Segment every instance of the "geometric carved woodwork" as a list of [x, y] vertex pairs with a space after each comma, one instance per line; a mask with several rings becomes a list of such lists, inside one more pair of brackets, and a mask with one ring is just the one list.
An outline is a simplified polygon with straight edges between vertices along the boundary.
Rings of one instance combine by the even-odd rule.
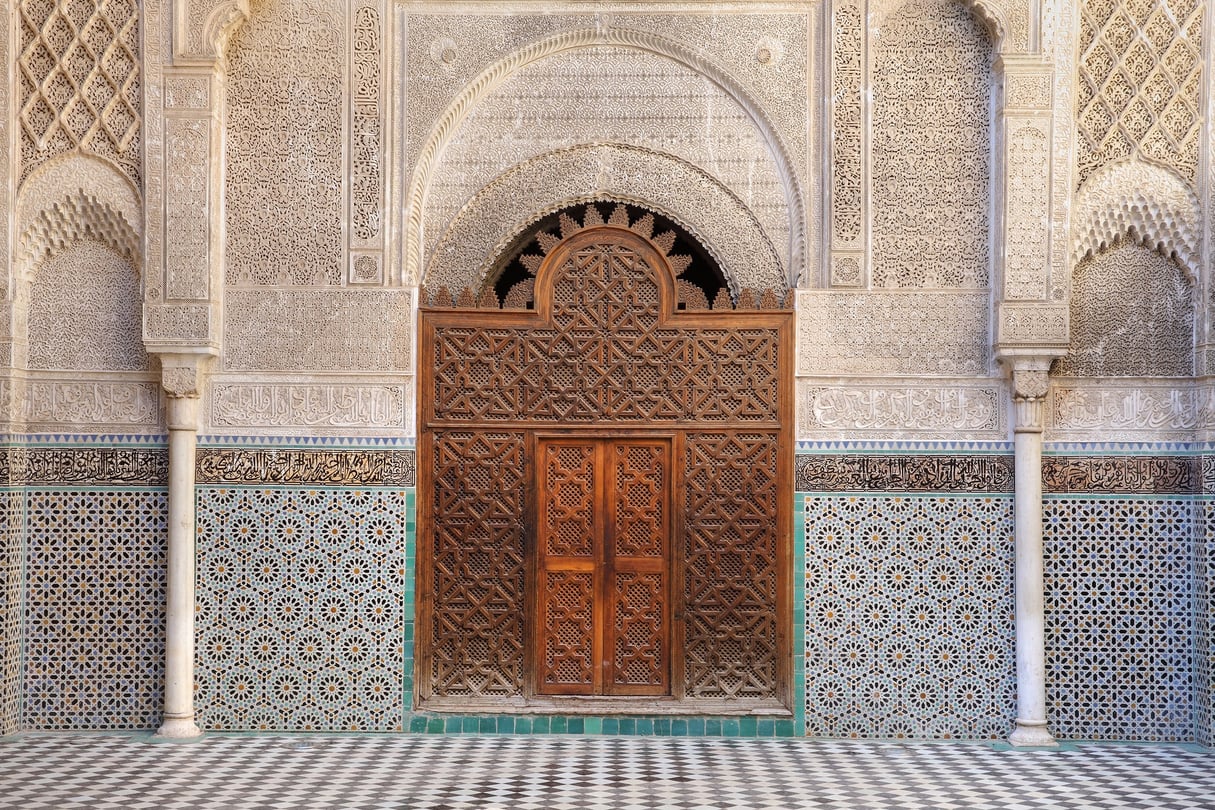
[[426, 708], [508, 708], [530, 702], [544, 707], [566, 695], [656, 695], [722, 711], [789, 705], [790, 670], [792, 453], [792, 315], [775, 295], [741, 297], [737, 305], [682, 311], [667, 246], [621, 222], [602, 221], [549, 237], [525, 309], [478, 308], [474, 294], [440, 295], [420, 315], [418, 698]]

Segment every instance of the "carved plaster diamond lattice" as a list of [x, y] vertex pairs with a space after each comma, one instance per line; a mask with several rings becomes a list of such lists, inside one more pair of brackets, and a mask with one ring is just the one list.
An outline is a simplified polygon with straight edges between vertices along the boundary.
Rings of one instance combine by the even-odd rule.
[[1079, 74], [1076, 97], [1078, 186], [1097, 168], [1125, 157], [1140, 156], [1169, 166], [1191, 182], [1195, 181], [1202, 117], [1202, 48], [1204, 5], [1200, 0], [1087, 0], [1081, 3]]
[[106, 157], [118, 164], [138, 187], [141, 177], [140, 131], [141, 111], [139, 5], [137, 0], [97, 0], [93, 2], [53, 2], [49, 0], [24, 0], [17, 5], [21, 47], [17, 65], [21, 96], [20, 123], [23, 178], [37, 165], [53, 155], [79, 149]]

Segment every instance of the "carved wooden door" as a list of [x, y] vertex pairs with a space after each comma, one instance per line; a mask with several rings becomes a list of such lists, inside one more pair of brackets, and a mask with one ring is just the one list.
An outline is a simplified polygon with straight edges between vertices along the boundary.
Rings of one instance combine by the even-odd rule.
[[669, 442], [663, 439], [561, 438], [539, 440], [537, 494], [537, 555], [536, 688], [538, 693], [557, 695], [666, 695], [670, 693], [670, 618], [669, 579], [671, 455]]

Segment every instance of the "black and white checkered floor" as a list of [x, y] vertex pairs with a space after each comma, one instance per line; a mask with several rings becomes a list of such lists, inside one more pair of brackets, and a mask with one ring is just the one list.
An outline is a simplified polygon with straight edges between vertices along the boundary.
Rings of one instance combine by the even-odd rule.
[[1058, 751], [1010, 751], [977, 744], [913, 744], [780, 740], [560, 737], [441, 737], [235, 736], [211, 735], [194, 744], [150, 744], [147, 735], [47, 734], [0, 739], [0, 808], [294, 808], [379, 807], [456, 810], [464, 808], [619, 810], [706, 808], [933, 808], [950, 809], [1215, 808], [1215, 753], [1191, 747], [1085, 744]]

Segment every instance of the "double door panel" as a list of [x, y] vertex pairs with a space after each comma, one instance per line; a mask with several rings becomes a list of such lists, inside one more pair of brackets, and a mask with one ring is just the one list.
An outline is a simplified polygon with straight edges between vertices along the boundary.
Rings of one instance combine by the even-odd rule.
[[537, 460], [537, 556], [536, 689], [542, 695], [670, 695], [670, 644], [671, 445], [667, 439], [608, 438], [544, 438], [539, 441]]

